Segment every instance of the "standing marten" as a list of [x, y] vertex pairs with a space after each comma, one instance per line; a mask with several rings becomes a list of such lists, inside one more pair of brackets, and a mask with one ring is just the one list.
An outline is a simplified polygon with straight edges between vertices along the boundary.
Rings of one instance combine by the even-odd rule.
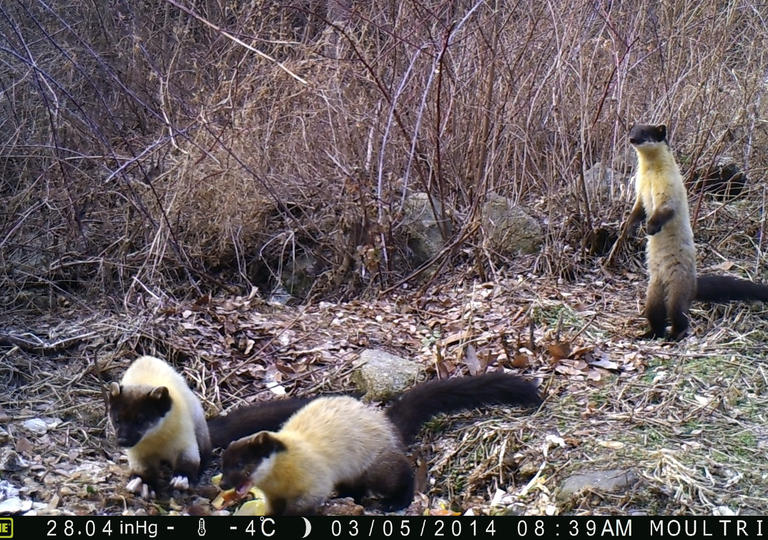
[[646, 252], [649, 280], [646, 297], [645, 314], [651, 328], [643, 337], [662, 338], [666, 336], [667, 319], [671, 322], [670, 339], [677, 340], [684, 336], [689, 326], [689, 309], [693, 299], [714, 302], [723, 302], [733, 300], [768, 300], [768, 286], [728, 276], [696, 276], [696, 253], [690, 221], [686, 190], [677, 164], [667, 141], [666, 125], [636, 125], [630, 130], [629, 139], [637, 155], [638, 163], [635, 182], [636, 200], [627, 221], [625, 232], [633, 229], [646, 216], [646, 231], [648, 236]]

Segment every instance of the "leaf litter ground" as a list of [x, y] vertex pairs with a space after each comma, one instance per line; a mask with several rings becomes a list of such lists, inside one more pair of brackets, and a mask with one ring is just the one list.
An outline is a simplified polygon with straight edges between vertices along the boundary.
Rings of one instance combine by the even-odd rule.
[[[255, 291], [246, 297], [204, 297], [188, 301], [155, 298], [121, 314], [57, 312], [46, 317], [7, 316], [0, 334], [0, 377], [6, 390], [0, 395], [0, 465], [6, 499], [40, 514], [209, 514], [216, 491], [209, 483], [217, 458], [193, 493], [175, 493], [170, 500], [146, 502], [125, 491], [126, 461], [107, 421], [102, 387], [121, 373], [138, 353], [155, 354], [174, 362], [201, 397], [208, 415], [287, 394], [299, 396], [353, 390], [350, 376], [361, 349], [376, 347], [422, 362], [426, 378], [504, 369], [538, 381], [546, 401], [533, 413], [512, 408], [494, 407], [435, 419], [428, 424], [412, 450], [420, 492], [406, 514], [451, 512], [481, 514], [763, 514], [768, 512], [768, 463], [763, 457], [767, 443], [764, 353], [766, 308], [760, 305], [694, 306], [691, 335], [677, 344], [637, 340], [645, 325], [640, 315], [644, 282], [642, 273], [597, 271], [569, 284], [526, 274], [507, 275], [485, 284], [464, 277], [458, 272], [434, 284], [423, 296], [405, 289], [380, 299], [289, 307], [265, 303]], [[615, 469], [632, 471], [638, 481], [614, 494], [593, 490], [563, 497], [559, 492], [564, 480], [575, 473]]]

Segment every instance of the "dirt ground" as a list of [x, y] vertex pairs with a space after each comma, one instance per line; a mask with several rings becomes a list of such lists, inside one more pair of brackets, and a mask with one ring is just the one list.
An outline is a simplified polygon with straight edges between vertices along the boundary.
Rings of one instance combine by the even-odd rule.
[[[691, 335], [677, 344], [637, 340], [645, 325], [640, 315], [645, 277], [640, 266], [637, 272], [596, 270], [571, 282], [555, 282], [522, 272], [500, 275], [490, 284], [464, 278], [460, 270], [420, 295], [405, 289], [381, 299], [291, 307], [267, 304], [256, 291], [245, 297], [204, 297], [182, 302], [150, 295], [129, 311], [114, 314], [67, 303], [45, 317], [6, 316], [0, 331], [0, 469], [0, 504], [18, 504], [11, 511], [45, 514], [209, 514], [216, 491], [209, 482], [218, 465], [216, 456], [197, 489], [165, 500], [144, 501], [126, 491], [126, 458], [116, 443], [105, 412], [103, 385], [117, 378], [137, 354], [154, 354], [167, 359], [182, 370], [210, 416], [246, 403], [279, 398], [281, 389], [294, 396], [353, 389], [349, 377], [360, 350], [376, 346], [423, 363], [426, 378], [503, 368], [538, 381], [546, 402], [535, 412], [496, 407], [435, 419], [426, 428], [412, 449], [417, 468], [420, 492], [406, 514], [451, 512], [481, 514], [768, 514], [768, 464], [764, 458], [767, 441], [764, 348], [768, 307], [762, 305], [694, 306]], [[610, 469], [632, 470], [638, 481], [613, 493], [592, 490], [565, 497], [557, 496], [565, 479], [574, 474]]]

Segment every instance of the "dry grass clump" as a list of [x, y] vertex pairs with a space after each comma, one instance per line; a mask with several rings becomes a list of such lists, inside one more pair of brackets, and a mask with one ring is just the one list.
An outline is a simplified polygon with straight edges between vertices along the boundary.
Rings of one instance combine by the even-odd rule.
[[[94, 2], [2, 6], [0, 22], [4, 60], [0, 72], [5, 139], [0, 149], [0, 190], [6, 203], [0, 228], [0, 274], [4, 305], [21, 307], [43, 291], [52, 298], [85, 291], [116, 293], [131, 299], [142, 290], [165, 288], [179, 293], [225, 287], [295, 285], [287, 276], [304, 272], [315, 285], [294, 290], [298, 294], [351, 294], [367, 286], [388, 286], [412, 270], [401, 222], [404, 201], [412, 191], [424, 191], [457, 222], [445, 240], [456, 244], [431, 263], [461, 259], [484, 239], [475, 225], [483, 198], [492, 190], [529, 205], [548, 228], [545, 252], [536, 270], [572, 277], [593, 263], [581, 240], [602, 229], [612, 229], [625, 211], [624, 181], [633, 166], [624, 141], [627, 127], [635, 121], [667, 121], [674, 145], [688, 177], [729, 155], [757, 182], [766, 171], [765, 76], [767, 30], [759, 6], [751, 2], [656, 3], [619, 1], [603, 4], [581, 1], [500, 4], [481, 2], [257, 2], [226, 4], [169, 0], [107, 6]], [[584, 174], [598, 162], [619, 172], [604, 185], [586, 183]], [[492, 266], [503, 260], [492, 254], [479, 265]]]

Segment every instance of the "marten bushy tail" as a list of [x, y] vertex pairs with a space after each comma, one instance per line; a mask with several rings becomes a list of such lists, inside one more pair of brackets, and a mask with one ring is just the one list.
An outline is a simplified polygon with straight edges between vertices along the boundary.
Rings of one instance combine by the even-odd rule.
[[[424, 423], [437, 414], [453, 412], [492, 404], [537, 406], [541, 401], [535, 385], [515, 375], [500, 373], [489, 373], [482, 375], [428, 381], [406, 391], [387, 408], [386, 414], [398, 430], [404, 443], [410, 445]], [[289, 418], [315, 398], [288, 398], [254, 404], [237, 409], [225, 416], [214, 417], [208, 420], [208, 425], [212, 446], [224, 448], [232, 441], [263, 430], [278, 431]]]
[[423, 424], [436, 414], [454, 412], [486, 405], [501, 404], [531, 406], [536, 406], [542, 402], [535, 385], [517, 376], [503, 373], [489, 373], [482, 375], [429, 381], [421, 384], [403, 393], [398, 400], [388, 407], [386, 414], [398, 429], [405, 444], [411, 444]]
[[715, 275], [702, 275], [697, 277], [697, 287], [696, 300], [708, 302], [751, 301], [768, 301], [768, 286], [747, 280], [729, 276]]

